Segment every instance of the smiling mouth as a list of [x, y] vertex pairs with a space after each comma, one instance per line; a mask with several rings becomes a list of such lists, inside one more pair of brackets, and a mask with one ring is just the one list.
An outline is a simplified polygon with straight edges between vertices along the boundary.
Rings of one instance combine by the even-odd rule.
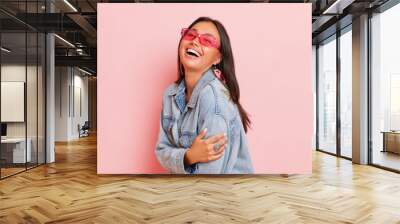
[[197, 57], [197, 58], [201, 56], [200, 53], [195, 50], [191, 48], [187, 48], [185, 53], [188, 55], [195, 57]]

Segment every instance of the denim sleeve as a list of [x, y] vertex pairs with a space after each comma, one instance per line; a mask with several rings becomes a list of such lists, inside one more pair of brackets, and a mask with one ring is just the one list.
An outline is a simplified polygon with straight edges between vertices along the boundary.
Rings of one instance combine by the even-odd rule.
[[227, 172], [233, 174], [249, 174], [254, 173], [253, 168], [251, 157], [249, 153], [247, 137], [246, 136], [241, 119], [239, 113], [236, 117], [229, 121], [230, 136], [228, 137], [231, 139], [230, 156], [230, 161], [227, 167]]
[[211, 88], [207, 87], [208, 89], [204, 91], [200, 97], [199, 102], [200, 109], [199, 118], [198, 122], [199, 130], [203, 130], [207, 128], [206, 138], [208, 138], [218, 134], [226, 134], [228, 141], [225, 147], [225, 150], [223, 154], [219, 159], [205, 163], [198, 163], [195, 173], [204, 174], [219, 174], [224, 173], [224, 169], [226, 162], [226, 156], [229, 150], [229, 139], [228, 126], [225, 118], [219, 111], [217, 99], [215, 94]]
[[182, 174], [186, 174], [193, 173], [195, 168], [195, 164], [191, 166], [184, 166], [184, 156], [188, 148], [181, 148], [177, 147], [171, 143], [167, 136], [166, 132], [162, 126], [162, 118], [160, 121], [160, 126], [158, 140], [155, 153], [158, 160], [163, 167], [172, 173]]

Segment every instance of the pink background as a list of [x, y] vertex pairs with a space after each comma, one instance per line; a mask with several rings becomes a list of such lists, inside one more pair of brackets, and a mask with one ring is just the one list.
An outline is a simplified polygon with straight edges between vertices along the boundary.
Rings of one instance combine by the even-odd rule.
[[154, 152], [159, 130], [162, 95], [166, 87], [176, 79], [177, 48], [181, 28], [186, 27], [199, 16], [209, 16], [222, 22], [226, 28], [230, 37], [234, 55], [237, 76], [241, 90], [241, 101], [245, 109], [250, 113], [253, 126], [248, 135], [251, 155], [256, 173], [311, 173], [312, 162], [313, 108], [311, 57], [311, 4], [277, 4], [257, 3], [239, 4], [235, 3], [177, 4], [153, 4], [149, 3], [119, 4], [99, 3], [98, 8], [98, 160], [97, 168], [99, 174], [145, 174], [166, 173], [156, 159]]

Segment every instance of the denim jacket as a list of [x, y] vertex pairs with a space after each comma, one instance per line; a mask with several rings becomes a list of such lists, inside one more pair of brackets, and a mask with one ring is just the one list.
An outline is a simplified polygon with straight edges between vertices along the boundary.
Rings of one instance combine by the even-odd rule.
[[[185, 83], [183, 79], [179, 85], [174, 83], [168, 87], [164, 93], [159, 135], [156, 150], [156, 156], [161, 165], [172, 173], [197, 174], [232, 174], [253, 173], [253, 168], [252, 163], [248, 149], [248, 143], [239, 112], [236, 105], [229, 97], [229, 92], [222, 82], [216, 77], [210, 68], [204, 73], [195, 86], [190, 99], [187, 105], [185, 99]], [[196, 163], [189, 166], [184, 165], [184, 157], [185, 153], [189, 148], [197, 135], [207, 127], [206, 138], [217, 134], [226, 133], [228, 141], [223, 154], [219, 159], [205, 163]]]

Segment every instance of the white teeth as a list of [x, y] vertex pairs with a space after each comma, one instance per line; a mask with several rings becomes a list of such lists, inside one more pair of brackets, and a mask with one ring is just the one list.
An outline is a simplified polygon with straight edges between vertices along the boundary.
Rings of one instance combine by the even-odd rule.
[[194, 54], [198, 57], [200, 57], [200, 54], [196, 51], [193, 49], [189, 48], [188, 50], [187, 48], [187, 52], [190, 52]]

